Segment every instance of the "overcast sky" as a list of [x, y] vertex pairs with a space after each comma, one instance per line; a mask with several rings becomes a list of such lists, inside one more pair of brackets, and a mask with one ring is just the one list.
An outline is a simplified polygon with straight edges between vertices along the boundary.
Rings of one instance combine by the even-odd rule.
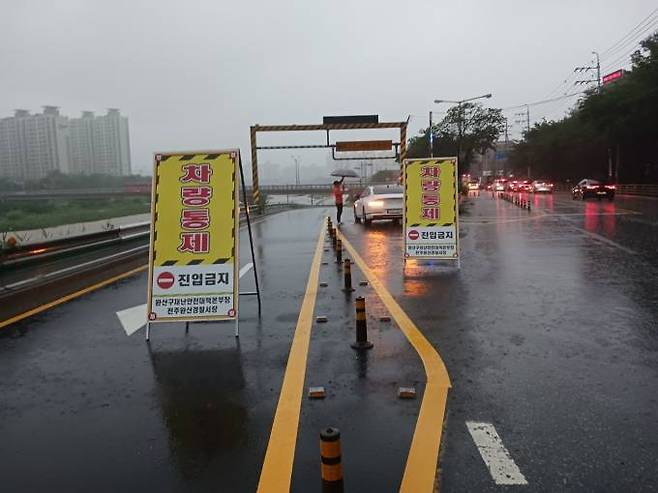
[[[16, 107], [39, 111], [42, 105], [59, 105], [64, 115], [77, 116], [83, 109], [103, 113], [107, 107], [116, 107], [129, 117], [133, 171], [150, 174], [153, 151], [240, 147], [245, 162], [249, 162], [249, 126], [254, 123], [317, 123], [323, 115], [377, 113], [381, 120], [402, 120], [411, 115], [411, 135], [427, 124], [428, 110], [445, 111], [446, 105], [433, 105], [434, 98], [459, 99], [492, 92], [491, 106], [504, 107], [535, 101], [573, 90], [571, 84], [560, 85], [576, 66], [591, 63], [591, 50], [604, 50], [633, 28], [657, 6], [656, 0], [588, 0], [518, 1], [505, 0], [415, 1], [359, 0], [201, 1], [129, 0], [0, 0], [0, 116], [9, 116]], [[546, 115], [555, 119], [568, 107], [562, 102], [530, 108], [533, 121]], [[273, 152], [260, 160], [292, 163], [291, 152]], [[322, 140], [322, 136], [298, 136], [306, 142]], [[325, 164], [326, 151], [317, 151], [317, 162]], [[612, 62], [624, 51], [602, 60], [603, 67]], [[514, 110], [505, 112], [514, 120]]]

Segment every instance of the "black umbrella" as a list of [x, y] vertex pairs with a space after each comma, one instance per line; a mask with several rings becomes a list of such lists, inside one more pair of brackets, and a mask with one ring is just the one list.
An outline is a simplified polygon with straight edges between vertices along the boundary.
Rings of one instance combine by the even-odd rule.
[[338, 169], [333, 171], [330, 176], [343, 177], [359, 178], [359, 176], [354, 170], [345, 168], [341, 168], [343, 169]]

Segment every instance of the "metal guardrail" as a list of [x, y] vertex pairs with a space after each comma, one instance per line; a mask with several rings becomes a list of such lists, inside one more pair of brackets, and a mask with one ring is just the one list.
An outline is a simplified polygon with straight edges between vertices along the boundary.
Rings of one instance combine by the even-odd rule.
[[[6, 286], [0, 286], [0, 295], [13, 293], [38, 285], [57, 280], [70, 275], [79, 273], [108, 263], [122, 260], [146, 253], [150, 245], [144, 244], [133, 248], [71, 266], [19, 281]], [[84, 246], [88, 248], [89, 244]]]
[[124, 225], [108, 230], [35, 244], [11, 250], [0, 251], [0, 266], [16, 266], [40, 261], [61, 255], [69, 254], [88, 249], [148, 236], [150, 232], [150, 221], [146, 221], [128, 225]]
[[617, 191], [619, 194], [623, 194], [645, 196], [658, 197], [658, 184], [617, 184]]
[[[147, 240], [150, 233], [151, 221], [145, 221], [137, 223], [128, 224], [104, 231], [93, 233], [21, 247], [11, 250], [0, 251], [0, 268], [20, 268], [25, 265], [38, 263], [58, 257], [140, 238]], [[56, 277], [60, 274], [82, 270], [86, 267], [97, 265], [105, 260], [113, 260], [125, 253], [137, 252], [148, 249], [148, 240], [145, 245], [81, 264], [47, 275], [48, 278]], [[267, 208], [265, 214], [296, 207], [284, 204], [275, 204]], [[20, 282], [21, 286], [29, 284], [33, 281], [46, 278], [46, 275], [41, 277]], [[242, 224], [246, 217], [244, 210], [241, 206], [239, 220]], [[11, 285], [4, 288], [11, 288]]]

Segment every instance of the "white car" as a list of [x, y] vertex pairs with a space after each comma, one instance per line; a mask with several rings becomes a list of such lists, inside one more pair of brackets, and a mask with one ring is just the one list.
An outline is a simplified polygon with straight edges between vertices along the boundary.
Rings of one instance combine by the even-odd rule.
[[373, 220], [388, 219], [397, 221], [402, 219], [403, 197], [403, 187], [397, 184], [388, 184], [384, 185], [372, 185], [365, 188], [358, 196], [354, 203], [354, 219], [356, 223], [363, 223], [367, 225]]
[[494, 182], [493, 187], [493, 191], [498, 192], [503, 192], [506, 190], [508, 181], [507, 179], [496, 179]]
[[535, 180], [532, 184], [532, 193], [553, 193], [554, 185], [549, 182], [541, 180]]

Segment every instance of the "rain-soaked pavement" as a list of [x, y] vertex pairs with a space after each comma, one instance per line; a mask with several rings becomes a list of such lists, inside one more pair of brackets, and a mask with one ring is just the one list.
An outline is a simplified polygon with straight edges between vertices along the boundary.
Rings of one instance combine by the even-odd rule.
[[[439, 470], [440, 491], [494, 491], [521, 488], [531, 491], [657, 491], [658, 481], [658, 200], [620, 197], [614, 202], [576, 202], [562, 194], [532, 197], [532, 213], [484, 194], [470, 198], [461, 215], [462, 271], [444, 265], [402, 266], [400, 227], [384, 223], [365, 228], [348, 219], [341, 230], [444, 359], [451, 379]], [[232, 324], [196, 324], [186, 336], [182, 324], [154, 325], [150, 347], [143, 341], [143, 331], [127, 336], [114, 313], [144, 302], [147, 276], [140, 274], [22, 322], [0, 333], [0, 490], [12, 492], [55, 491], [255, 491], [294, 331], [325, 209], [309, 209], [276, 214], [256, 225], [257, 259], [264, 297], [263, 317], [259, 322], [254, 299], [242, 300], [239, 342], [233, 336]], [[426, 378], [419, 358], [393, 322], [379, 321], [386, 309], [369, 286], [357, 286], [358, 292], [347, 298], [340, 290], [341, 275], [329, 252], [323, 252], [320, 281], [329, 285], [318, 290], [315, 315], [328, 315], [328, 323], [313, 325], [304, 386], [325, 385], [328, 397], [320, 401], [302, 400], [291, 491], [320, 491], [318, 430], [328, 424], [341, 427], [346, 491], [397, 491], [421, 400], [399, 401], [395, 395], [398, 386], [415, 385], [420, 395]], [[491, 423], [528, 485], [499, 486], [485, 465], [465, 423]], [[376, 345], [365, 357], [357, 357], [349, 345], [353, 337], [353, 301], [357, 293], [367, 296], [370, 340]], [[243, 264], [248, 262], [247, 242], [242, 242]], [[354, 285], [364, 277], [353, 265]], [[244, 289], [251, 290], [250, 274], [245, 275]]]

